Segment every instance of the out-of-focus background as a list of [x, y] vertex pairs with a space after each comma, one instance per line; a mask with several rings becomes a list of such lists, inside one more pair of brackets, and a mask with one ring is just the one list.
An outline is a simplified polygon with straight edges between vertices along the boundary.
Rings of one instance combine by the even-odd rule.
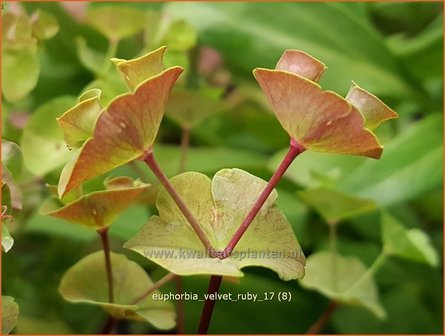
[[[178, 83], [194, 92], [188, 96], [177, 96], [170, 104], [155, 145], [160, 164], [170, 178], [178, 173], [181, 137], [185, 128], [190, 127], [190, 145], [184, 169], [212, 175], [221, 168], [237, 167], [268, 180], [284, 154], [290, 139], [275, 118], [251, 73], [255, 67], [273, 68], [285, 49], [301, 49], [323, 61], [328, 67], [320, 82], [322, 87], [346, 95], [352, 81], [379, 97], [399, 114], [399, 118], [385, 123], [376, 132], [385, 149], [381, 160], [308, 153], [297, 159], [278, 187], [278, 205], [286, 215], [307, 257], [329, 248], [328, 225], [300, 193], [321, 186], [372, 201], [375, 209], [343, 219], [338, 227], [337, 248], [341, 255], [355, 257], [368, 268], [388, 243], [382, 237], [381, 226], [397, 223], [401, 235], [408, 233], [408, 248], [387, 258], [372, 277], [379, 294], [379, 302], [387, 317], [381, 319], [362, 301], [339, 305], [323, 329], [324, 333], [443, 333], [443, 4], [438, 2], [316, 3], [246, 3], [174, 2], [170, 3], [4, 2], [2, 11], [3, 37], [2, 62], [2, 194], [4, 239], [8, 252], [2, 251], [2, 294], [13, 297], [21, 309], [14, 333], [72, 334], [99, 333], [107, 316], [98, 306], [65, 302], [58, 291], [60, 280], [66, 270], [87, 254], [100, 249], [100, 242], [93, 231], [38, 213], [42, 204], [50, 195], [46, 184], [56, 185], [62, 168], [72, 154], [66, 147], [55, 119], [74, 104], [80, 93], [94, 86], [103, 90], [101, 101], [105, 104], [127, 89], [109, 59], [113, 57], [129, 59], [164, 45], [168, 47], [164, 65], [182, 65], [187, 70]], [[249, 267], [243, 279], [224, 281], [220, 292], [246, 293], [291, 292], [291, 302], [217, 302], [210, 333], [305, 333], [326, 309], [332, 298], [322, 285], [309, 288], [296, 281], [283, 282], [272, 271]], [[156, 211], [153, 204], [139, 204], [128, 209], [110, 228], [112, 250], [136, 260], [155, 280], [163, 272], [159, 267], [122, 247]], [[186, 332], [195, 333], [203, 303], [185, 302]], [[118, 324], [119, 333], [160, 333], [147, 323], [125, 321]], [[121, 167], [112, 173], [155, 181], [143, 165]], [[208, 278], [196, 276], [185, 278], [185, 291], [206, 292]], [[180, 113], [193, 110], [190, 121]], [[160, 291], [174, 290], [170, 283]], [[90, 181], [91, 190], [100, 182]], [[413, 238], [421, 230], [421, 239]]]

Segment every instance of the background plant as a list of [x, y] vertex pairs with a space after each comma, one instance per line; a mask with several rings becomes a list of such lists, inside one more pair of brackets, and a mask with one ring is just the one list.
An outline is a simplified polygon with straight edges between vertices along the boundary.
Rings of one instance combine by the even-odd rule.
[[[369, 267], [381, 250], [380, 218], [382, 208], [393, 219], [409, 229], [421, 229], [427, 233], [437, 251], [442, 251], [442, 168], [442, 109], [442, 39], [443, 25], [440, 5], [435, 3], [323, 4], [272, 4], [245, 4], [176, 3], [166, 4], [124, 4], [151, 12], [145, 31], [156, 31], [160, 17], [156, 10], [168, 12], [171, 20], [185, 20], [194, 30], [200, 46], [214, 47], [219, 53], [213, 60], [216, 66], [198, 76], [184, 76], [191, 85], [202, 84], [201, 75], [206, 78], [206, 85], [219, 86], [219, 92], [207, 92], [204, 97], [224, 97], [224, 111], [193, 126], [184, 170], [202, 171], [210, 176], [223, 167], [239, 167], [267, 180], [284, 154], [281, 150], [288, 145], [288, 138], [271, 114], [251, 75], [251, 70], [257, 66], [272, 68], [285, 48], [303, 49], [326, 63], [330, 67], [321, 81], [322, 86], [346, 94], [352, 79], [381, 98], [399, 113], [400, 118], [379, 128], [376, 133], [385, 145], [384, 155], [380, 162], [351, 157], [305, 153], [278, 187], [278, 204], [292, 225], [307, 256], [328, 248], [328, 229], [318, 215], [298, 200], [296, 191], [323, 186], [348, 195], [369, 199], [376, 204], [376, 210], [346, 218], [338, 228], [337, 250], [344, 256], [353, 256]], [[37, 8], [52, 13], [62, 25], [59, 32], [40, 49], [41, 70], [37, 85], [31, 93], [17, 102], [2, 101], [3, 139], [20, 145], [26, 162], [11, 171], [22, 192], [23, 210], [16, 213], [14, 223], [9, 225], [17, 245], [3, 258], [3, 293], [15, 297], [21, 312], [17, 332], [90, 332], [101, 328], [105, 319], [95, 307], [67, 305], [55, 291], [65, 270], [87, 254], [100, 248], [94, 233], [39, 214], [37, 210], [48, 195], [43, 183], [56, 184], [62, 166], [72, 154], [66, 147], [54, 118], [75, 103], [75, 98], [95, 80], [109, 85], [109, 98], [124, 90], [107, 77], [93, 73], [80, 62], [81, 43], [74, 43], [80, 35], [103, 65], [110, 40], [101, 36], [101, 30], [86, 21], [76, 21], [58, 4], [23, 3], [30, 16]], [[375, 278], [388, 319], [381, 322], [365, 310], [340, 305], [332, 315], [325, 332], [351, 332], [438, 333], [442, 328], [441, 269], [392, 257], [382, 264]], [[283, 283], [265, 269], [247, 269], [248, 275], [237, 283], [224, 282], [221, 291], [242, 292], [252, 289], [262, 292], [263, 288], [291, 291], [294, 298], [291, 303], [268, 302], [254, 305], [248, 302], [234, 304], [219, 302], [212, 324], [217, 332], [280, 332], [303, 333], [315, 321], [329, 304], [329, 299], [291, 283]], [[157, 156], [168, 177], [179, 171], [181, 127], [166, 118], [158, 134]], [[137, 205], [126, 210], [109, 229], [113, 251], [127, 253], [119, 248], [142, 226], [154, 211], [153, 206]], [[138, 27], [133, 36], [123, 36], [117, 45], [117, 58], [132, 58], [166, 43], [165, 35], [158, 33], [159, 41], [147, 43]], [[195, 49], [177, 50], [171, 64], [182, 64], [188, 69], [198, 69]], [[201, 303], [185, 302], [188, 331], [194, 332], [201, 309]], [[132, 254], [127, 254], [146, 269], [155, 281], [164, 275], [156, 266]], [[198, 292], [205, 288], [207, 279], [185, 279], [184, 288]], [[147, 324], [130, 323], [119, 326], [126, 332], [146, 332]], [[123, 167], [112, 174], [138, 177], [139, 163], [132, 167]], [[274, 322], [258, 320], [257, 324], [245, 323], [267, 310]], [[320, 22], [342, 22], [334, 29], [322, 29]], [[85, 185], [85, 192], [98, 190], [101, 180]], [[24, 271], [31, 267], [39, 270], [23, 278]], [[189, 61], [191, 66], [178, 62], [178, 58]], [[149, 173], [143, 181], [155, 181]], [[90, 4], [92, 9], [105, 4]], [[114, 68], [111, 63], [106, 71], [112, 72]]]

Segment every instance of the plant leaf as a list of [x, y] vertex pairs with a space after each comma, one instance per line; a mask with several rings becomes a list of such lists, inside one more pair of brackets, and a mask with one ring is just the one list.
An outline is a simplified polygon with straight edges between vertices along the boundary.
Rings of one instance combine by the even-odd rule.
[[67, 111], [61, 116], [56, 119], [63, 132], [64, 139], [68, 146], [75, 148], [79, 148], [88, 138], [92, 137], [96, 121], [102, 109], [100, 101], [101, 90], [93, 89], [86, 92], [79, 97], [77, 105]]
[[145, 151], [151, 147], [154, 141], [163, 116], [166, 102], [171, 89], [182, 71], [181, 67], [173, 67], [139, 85], [134, 94], [129, 93], [118, 97], [101, 113], [96, 123], [93, 137], [87, 140], [78, 152], [68, 163], [63, 170], [59, 181], [58, 192], [60, 197], [86, 180], [104, 173], [133, 160], [143, 155]]
[[[359, 3], [297, 2], [280, 2], [273, 5], [261, 2], [170, 2], [166, 7], [166, 12], [174, 19], [184, 19], [191, 23], [198, 32], [200, 43], [215, 48], [222, 53], [227, 65], [237, 70], [238, 75], [249, 77], [252, 69], [259, 65], [263, 67], [272, 67], [285, 49], [293, 46], [323, 60], [331, 69], [323, 76], [322, 85], [338, 92], [347, 92], [349, 79], [354, 79], [359, 83], [366, 83], [366, 87], [376, 95], [407, 96], [411, 95], [407, 83], [399, 72], [396, 59], [390, 51], [381, 35], [371, 21], [368, 15], [361, 14]], [[336, 22], [336, 30], [320, 26], [320, 22]], [[259, 64], [259, 55], [263, 64]]]
[[32, 35], [32, 27], [31, 22], [28, 16], [22, 15], [16, 15], [10, 12], [6, 12], [5, 14], [2, 14], [2, 29], [3, 45], [5, 49], [12, 49], [17, 50], [30, 48], [36, 46], [36, 39]]
[[16, 324], [18, 318], [19, 312], [19, 305], [15, 302], [13, 297], [7, 296], [2, 296], [1, 300], [2, 302], [2, 335], [6, 335], [10, 333], [14, 328]]
[[[43, 206], [41, 213], [63, 219], [71, 222], [80, 224], [97, 230], [98, 229], [111, 225], [118, 215], [128, 207], [134, 203], [149, 186], [137, 180], [133, 181], [128, 178], [125, 185], [118, 188], [110, 189], [110, 181], [105, 182], [108, 190], [93, 192], [83, 196], [67, 204], [64, 204], [54, 198], [47, 201]], [[118, 180], [122, 182], [124, 178], [116, 178], [111, 181], [116, 183]]]
[[[284, 176], [300, 186], [313, 188], [323, 186], [330, 187], [334, 187], [344, 179], [348, 179], [349, 174], [367, 159], [362, 157], [341, 155], [342, 154], [331, 154], [307, 151], [298, 157], [298, 164], [289, 167]], [[288, 149], [285, 149], [278, 152], [273, 156], [268, 165], [271, 172], [275, 171]]]
[[368, 156], [372, 158], [380, 158], [382, 151], [382, 147], [373, 133], [364, 128], [364, 119], [360, 112], [340, 96], [332, 92], [324, 91], [314, 82], [295, 74], [278, 70], [271, 70], [258, 68], [254, 70], [254, 75], [267, 97], [272, 109], [283, 127], [293, 139], [305, 147], [312, 150], [322, 152]]
[[385, 154], [378, 162], [369, 160], [359, 165], [338, 182], [337, 189], [342, 192], [351, 193], [361, 197], [372, 199], [381, 206], [386, 206], [402, 202], [422, 195], [426, 192], [442, 186], [443, 182], [443, 170], [437, 168], [443, 166], [443, 114], [434, 114], [411, 125], [385, 146]]
[[298, 50], [286, 50], [281, 57], [277, 63], [275, 70], [281, 70], [296, 74], [312, 81], [317, 82], [326, 68], [324, 64], [310, 55], [302, 51]]
[[[2, 247], [6, 254], [10, 249], [11, 249], [14, 243], [14, 240], [10, 234], [8, 229], [5, 223], [3, 221], [2, 224], [2, 230], [1, 243]], [[4, 215], [2, 213], [2, 219]]]
[[149, 78], [157, 75], [163, 71], [163, 58], [166, 48], [167, 47], [161, 47], [156, 50], [148, 53], [145, 55], [135, 59], [129, 60], [118, 59], [116, 58], [111, 59], [117, 68], [122, 74], [129, 88], [133, 91], [135, 90], [137, 86]]
[[180, 126], [191, 128], [198, 125], [208, 118], [224, 110], [227, 106], [219, 99], [222, 93], [220, 89], [214, 89], [210, 88], [197, 90], [189, 90], [191, 89], [180, 88], [173, 91], [167, 105], [166, 115], [177, 122]]
[[97, 51], [89, 47], [86, 40], [82, 37], [78, 37], [76, 40], [76, 50], [78, 58], [80, 62], [85, 68], [89, 70], [93, 73], [97, 75], [99, 74], [106, 60], [104, 54]]
[[[164, 189], [158, 193], [157, 206], [160, 216], [153, 216], [137, 235], [128, 241], [124, 247], [134, 250], [176, 274], [184, 275], [199, 274], [214, 274], [240, 277], [244, 275], [239, 269], [249, 266], [260, 266], [272, 269], [284, 280], [300, 278], [304, 275], [305, 260], [298, 242], [295, 238], [290, 225], [283, 214], [273, 204], [277, 196], [275, 191], [271, 194], [260, 212], [238, 244], [230, 257], [222, 260], [208, 256], [202, 244], [177, 206]], [[265, 186], [266, 182], [239, 169], [223, 169], [216, 173], [212, 181], [205, 175], [194, 172], [184, 173], [173, 178], [171, 182], [190, 209], [215, 248], [222, 250], [232, 237], [242, 220]]]
[[322, 188], [309, 189], [298, 192], [298, 196], [308, 205], [312, 207], [325, 219], [328, 224], [334, 224], [339, 221], [365, 213], [372, 210], [376, 207], [375, 203], [371, 200], [361, 198], [342, 193], [332, 189], [320, 187]]
[[173, 307], [170, 302], [158, 301], [152, 299], [152, 294], [159, 294], [159, 291], [155, 291], [136, 304], [132, 303], [137, 299], [151, 287], [153, 283], [141, 266], [134, 262], [129, 260], [123, 255], [111, 253], [111, 257], [115, 303], [109, 303], [108, 299], [107, 278], [103, 252], [99, 251], [88, 255], [73, 266], [64, 274], [59, 287], [59, 291], [66, 300], [76, 303], [88, 303], [101, 306], [109, 313], [115, 317], [120, 318], [141, 320], [144, 319], [159, 329], [170, 329], [174, 327], [175, 323], [175, 315]]
[[[366, 268], [360, 260], [354, 257], [347, 257], [339, 255], [332, 255], [334, 253], [327, 251], [318, 252], [308, 257], [306, 269], [306, 276], [300, 280], [300, 284], [305, 288], [315, 290], [333, 300], [338, 301], [344, 304], [361, 306], [373, 312], [377, 317], [382, 318], [385, 316], [385, 312], [379, 301], [377, 286], [371, 277], [368, 277], [358, 286], [353, 285], [366, 274]], [[334, 275], [332, 264], [335, 256], [336, 264], [336, 274]]]
[[424, 263], [436, 267], [438, 266], [439, 262], [438, 254], [431, 244], [428, 236], [422, 231], [418, 229], [407, 229], [393, 217], [385, 212], [382, 215], [382, 236], [385, 253], [418, 262]]
[[378, 127], [385, 120], [397, 118], [398, 114], [381, 101], [380, 99], [361, 88], [353, 82], [353, 85], [350, 89], [345, 99], [349, 102], [362, 113], [365, 119], [365, 127], [372, 131]]
[[144, 27], [145, 18], [142, 11], [127, 7], [117, 6], [102, 6], [97, 8], [88, 8], [86, 15], [86, 22], [96, 29], [111, 41], [118, 41], [122, 39], [133, 35], [141, 31]]
[[41, 176], [66, 163], [72, 155], [66, 145], [63, 139], [63, 134], [55, 119], [74, 104], [75, 99], [72, 97], [63, 96], [54, 99], [39, 107], [31, 116], [24, 129], [21, 141], [21, 147], [23, 152], [24, 162], [27, 168], [36, 175]]
[[52, 15], [42, 10], [37, 10], [39, 11], [34, 12], [31, 18], [33, 34], [40, 40], [44, 40], [49, 39], [53, 37], [58, 33], [59, 29], [59, 25], [56, 18]]
[[40, 71], [40, 67], [36, 45], [22, 49], [14, 50], [3, 49], [2, 54], [2, 91], [7, 101], [15, 102], [25, 97], [33, 90], [37, 83]]
[[164, 38], [164, 42], [170, 49], [175, 50], [182, 51], [186, 51], [192, 48], [196, 45], [197, 41], [197, 33], [193, 27], [187, 21], [183, 20], [177, 20], [172, 23], [169, 28]]

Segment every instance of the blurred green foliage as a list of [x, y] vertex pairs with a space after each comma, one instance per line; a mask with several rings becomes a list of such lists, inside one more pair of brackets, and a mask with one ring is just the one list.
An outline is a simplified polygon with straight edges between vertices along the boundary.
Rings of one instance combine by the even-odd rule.
[[[61, 169], [70, 156], [55, 121], [79, 94], [93, 87], [102, 88], [104, 104], [126, 89], [108, 58], [133, 58], [162, 45], [168, 45], [166, 65], [180, 64], [186, 67], [176, 104], [180, 106], [183, 93], [195, 89], [192, 99], [204, 99], [203, 105], [193, 101], [187, 108], [215, 106], [208, 119], [198, 115], [199, 123], [193, 123], [185, 169], [212, 175], [221, 168], [241, 168], [268, 180], [283, 155], [289, 139], [269, 109], [251, 73], [255, 67], [272, 67], [285, 49], [301, 49], [322, 60], [329, 68], [321, 82], [324, 88], [346, 93], [352, 80], [381, 98], [401, 116], [376, 130], [385, 147], [382, 159], [377, 161], [347, 156], [306, 153], [297, 159], [278, 186], [278, 205], [287, 215], [307, 257], [328, 250], [328, 227], [320, 215], [302, 202], [296, 193], [307, 188], [327, 188], [375, 202], [377, 208], [344, 219], [338, 228], [337, 251], [342, 257], [358, 259], [361, 266], [370, 267], [384, 246], [391, 246], [393, 254], [433, 260], [443, 245], [443, 4], [434, 2], [386, 3], [236, 3], [184, 2], [162, 3], [102, 3], [6, 2], [2, 13], [3, 25], [8, 22], [9, 36], [3, 28], [2, 71], [2, 160], [12, 179], [2, 178], [2, 199], [12, 198], [14, 187], [19, 187], [21, 209], [8, 202], [15, 220], [6, 222], [15, 245], [2, 259], [2, 289], [4, 294], [13, 297], [21, 309], [15, 333], [97, 333], [105, 323], [106, 314], [93, 306], [66, 303], [57, 290], [64, 272], [86, 255], [99, 249], [99, 241], [92, 232], [38, 213], [49, 193], [44, 184], [57, 184]], [[323, 332], [332, 333], [443, 333], [443, 260], [440, 256], [436, 267], [402, 258], [388, 257], [374, 277], [387, 318], [382, 321], [364, 309], [342, 304], [334, 313]], [[210, 332], [229, 333], [304, 333], [329, 304], [329, 299], [317, 292], [305, 289], [295, 281], [283, 282], [270, 270], [250, 267], [238, 282], [224, 281], [220, 292], [244, 293], [291, 292], [292, 302], [267, 301], [256, 303], [246, 301], [217, 303]], [[155, 211], [154, 206], [138, 204], [126, 210], [111, 227], [112, 251], [124, 254], [144, 267], [155, 282], [166, 271], [121, 247], [134, 235]], [[173, 111], [164, 118], [155, 147], [160, 164], [169, 177], [176, 175], [180, 164], [180, 140], [184, 123]], [[137, 162], [114, 170], [112, 176], [126, 175], [155, 184], [155, 178]], [[203, 303], [186, 301], [186, 332], [195, 332]], [[185, 278], [185, 290], [203, 294], [207, 288], [208, 278], [197, 276]], [[158, 331], [144, 323], [120, 323], [120, 333], [149, 333]], [[95, 191], [102, 182], [103, 177], [85, 183], [84, 191]], [[173, 283], [160, 290], [173, 291]], [[10, 18], [21, 10], [20, 20]], [[429, 238], [431, 245], [426, 250], [422, 247]]]

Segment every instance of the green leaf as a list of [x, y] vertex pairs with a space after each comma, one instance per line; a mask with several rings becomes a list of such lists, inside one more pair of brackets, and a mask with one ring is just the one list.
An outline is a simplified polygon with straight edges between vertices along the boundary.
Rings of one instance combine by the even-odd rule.
[[138, 58], [130, 60], [126, 60], [114, 58], [111, 60], [123, 76], [129, 88], [133, 91], [137, 88], [136, 87], [149, 78], [155, 76], [159, 74], [163, 71], [163, 58], [166, 48], [167, 47], [161, 47], [156, 50], [148, 53]]
[[127, 7], [119, 6], [102, 6], [97, 8], [89, 8], [86, 14], [86, 22], [104, 35], [111, 41], [118, 41], [122, 39], [133, 35], [141, 31], [144, 27], [145, 18], [142, 11]]
[[120, 95], [124, 94], [128, 92], [128, 88], [126, 84], [122, 80], [121, 76], [119, 72], [115, 67], [111, 67], [109, 71], [104, 75], [99, 78], [94, 80], [87, 85], [83, 90], [84, 93], [93, 90], [93, 89], [101, 91], [100, 100], [102, 106], [108, 106], [113, 99]]
[[[371, 277], [366, 277], [366, 267], [360, 260], [354, 257], [347, 257], [339, 255], [334, 255], [332, 252], [325, 251], [318, 252], [308, 257], [305, 277], [299, 282], [304, 288], [315, 290], [333, 300], [349, 305], [360, 306], [366, 308], [372, 312], [378, 317], [382, 318], [385, 316], [385, 312], [379, 301], [377, 286]], [[336, 263], [335, 273], [333, 270], [333, 259]], [[361, 281], [357, 287], [358, 281]]]
[[94, 74], [98, 75], [100, 73], [105, 62], [105, 55], [89, 47], [85, 38], [79, 36], [76, 40], [76, 49], [78, 58], [80, 62], [85, 68], [89, 70]]
[[22, 193], [19, 187], [15, 181], [11, 173], [7, 167], [2, 164], [2, 205], [7, 207], [5, 210], [9, 215], [13, 215], [13, 210], [22, 210]]
[[177, 122], [180, 125], [184, 127], [191, 128], [201, 123], [205, 120], [222, 111], [226, 108], [226, 104], [220, 99], [222, 92], [220, 89], [210, 88], [202, 88], [199, 90], [192, 90], [181, 88], [173, 91], [167, 105], [166, 115]]
[[60, 116], [75, 103], [74, 97], [62, 96], [54, 99], [41, 106], [33, 113], [24, 129], [21, 141], [21, 146], [23, 153], [25, 166], [36, 175], [41, 176], [59, 167], [68, 161], [72, 154], [67, 147], [63, 139], [63, 134], [55, 119]]
[[102, 109], [100, 101], [101, 90], [93, 89], [84, 93], [79, 97], [77, 105], [67, 111], [61, 116], [57, 118], [57, 121], [62, 130], [64, 135], [64, 139], [68, 146], [75, 148], [81, 147], [83, 143], [93, 135], [93, 132], [96, 121]]
[[[293, 164], [289, 167], [284, 176], [295, 183], [304, 187], [312, 188], [321, 186], [328, 187], [334, 187], [340, 181], [347, 178], [359, 165], [363, 163], [366, 159], [362, 157], [325, 153], [321, 153], [306, 151], [297, 158]], [[288, 149], [284, 149], [273, 156], [269, 162], [268, 166], [270, 171], [274, 172], [285, 155]]]
[[197, 41], [197, 33], [193, 27], [187, 21], [183, 20], [179, 20], [174, 22], [170, 25], [169, 29], [164, 39], [166, 45], [173, 50], [186, 51], [192, 48], [196, 45]]
[[24, 15], [16, 15], [10, 12], [6, 12], [5, 14], [2, 14], [2, 29], [3, 45], [5, 49], [12, 49], [17, 50], [30, 48], [36, 46], [36, 39], [32, 35], [32, 28], [30, 18]]
[[37, 10], [31, 17], [33, 34], [40, 40], [44, 40], [49, 39], [53, 37], [58, 33], [59, 29], [59, 25], [56, 18], [51, 14], [41, 10]]
[[128, 207], [134, 203], [149, 186], [137, 180], [125, 179], [125, 184], [122, 185], [123, 180], [119, 177], [120, 185], [116, 179], [106, 182], [106, 186], [108, 190], [93, 192], [83, 196], [67, 204], [62, 203], [56, 199], [52, 198], [45, 203], [41, 211], [43, 214], [63, 219], [71, 222], [80, 224], [97, 230], [98, 229], [111, 225], [118, 215]]
[[66, 300], [76, 303], [88, 303], [101, 306], [109, 313], [118, 318], [133, 319], [139, 320], [143, 319], [159, 329], [172, 329], [175, 324], [175, 314], [171, 302], [153, 300], [152, 296], [160, 291], [155, 291], [137, 303], [133, 303], [154, 285], [153, 283], [141, 266], [134, 262], [129, 260], [123, 255], [111, 253], [111, 257], [115, 303], [108, 303], [107, 275], [105, 270], [104, 253], [100, 251], [89, 255], [84, 258], [66, 272], [61, 281], [59, 291]]
[[414, 261], [428, 264], [437, 267], [439, 263], [438, 255], [436, 251], [433, 247], [428, 236], [422, 231], [418, 229], [407, 229], [393, 217], [387, 213], [382, 213], [382, 236], [385, 253]]
[[[241, 169], [254, 169], [263, 168], [268, 157], [260, 153], [256, 153], [249, 150], [221, 147], [190, 147], [187, 154], [186, 171], [199, 171], [208, 174], [213, 174], [225, 167], [237, 167]], [[178, 172], [180, 161], [180, 148], [176, 146], [164, 144], [157, 144], [154, 151], [157, 160], [167, 176], [175, 176]], [[212, 156], [212, 160], [208, 159]]]
[[[272, 269], [284, 280], [301, 278], [304, 274], [305, 260], [301, 249], [284, 215], [273, 204], [277, 196], [276, 192], [272, 193], [255, 219], [234, 250], [231, 256], [223, 260], [211, 258], [183, 215], [166, 191], [162, 189], [158, 194], [157, 205], [159, 216], [153, 216], [138, 234], [123, 246], [137, 252], [176, 274], [184, 275], [199, 274], [216, 274], [240, 277], [244, 275], [240, 269], [249, 266], [260, 266]], [[175, 177], [170, 181], [183, 199], [195, 217], [215, 249], [223, 250], [267, 183], [248, 173], [238, 169], [223, 169], [216, 173], [213, 180], [202, 174], [193, 172], [185, 173]]]
[[15, 102], [25, 97], [33, 90], [37, 83], [40, 71], [40, 66], [37, 51], [37, 47], [33, 46], [22, 49], [14, 50], [2, 49], [2, 91], [7, 101]]
[[339, 181], [337, 186], [340, 191], [375, 200], [378, 205], [385, 206], [408, 200], [422, 195], [426, 192], [443, 185], [443, 171], [437, 167], [443, 167], [443, 116], [439, 114], [430, 116], [411, 125], [385, 146], [384, 156], [378, 162], [369, 160], [359, 165], [347, 176]]
[[166, 70], [160, 74], [147, 80], [138, 86], [135, 92], [122, 95], [113, 100], [106, 109], [102, 111], [96, 122], [93, 137], [88, 139], [63, 169], [59, 182], [58, 191], [60, 197], [90, 178], [100, 175], [142, 156], [154, 143], [164, 112], [166, 102], [172, 88], [182, 71], [181, 67], [174, 67]]
[[353, 196], [336, 191], [332, 189], [324, 188], [318, 188], [314, 189], [309, 189], [298, 192], [298, 196], [308, 205], [312, 207], [325, 219], [328, 224], [334, 224], [342, 220], [362, 214], [375, 209], [376, 205], [373, 201]]
[[[173, 19], [182, 18], [191, 23], [198, 30], [200, 42], [221, 51], [227, 64], [242, 72], [244, 76], [251, 76], [252, 69], [258, 66], [272, 67], [285, 49], [295, 47], [323, 60], [329, 68], [322, 85], [336, 91], [346, 92], [349, 80], [354, 80], [359, 83], [366, 83], [366, 87], [375, 94], [408, 95], [407, 85], [399, 74], [396, 61], [379, 33], [370, 23], [367, 16], [361, 14], [356, 3], [318, 3], [314, 2], [288, 3], [276, 3], [250, 2], [236, 3], [218, 2], [214, 3], [177, 2], [169, 3], [166, 9]], [[335, 22], [335, 29], [328, 29], [322, 22]], [[261, 55], [261, 64], [259, 64], [259, 55]]]
[[[4, 251], [7, 252], [11, 249], [14, 243], [14, 240], [10, 234], [8, 229], [5, 223], [3, 221], [2, 223], [2, 229], [1, 244]], [[2, 219], [4, 215], [2, 213]]]
[[9, 334], [14, 328], [18, 318], [19, 312], [19, 307], [15, 301], [13, 297], [7, 296], [2, 296], [1, 300], [2, 302], [2, 335]]
[[24, 169], [23, 164], [23, 156], [22, 151], [16, 143], [5, 140], [2, 139], [1, 152], [1, 160], [2, 162], [12, 175], [16, 181], [19, 181], [22, 176], [23, 170]]

